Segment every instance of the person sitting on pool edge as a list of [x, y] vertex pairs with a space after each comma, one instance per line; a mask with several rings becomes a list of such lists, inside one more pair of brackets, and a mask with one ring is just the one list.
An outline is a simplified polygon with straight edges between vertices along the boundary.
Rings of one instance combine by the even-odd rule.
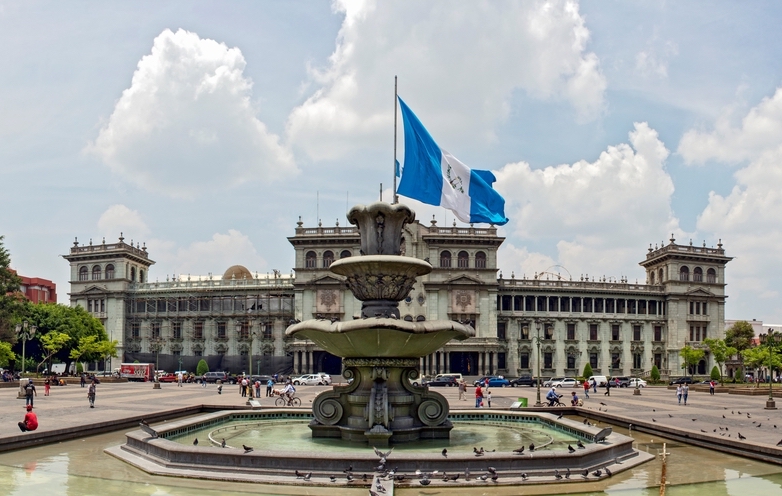
[[26, 407], [27, 412], [23, 421], [18, 423], [19, 428], [22, 432], [33, 431], [37, 429], [38, 425], [38, 420], [36, 414], [32, 412], [33, 406], [28, 404]]

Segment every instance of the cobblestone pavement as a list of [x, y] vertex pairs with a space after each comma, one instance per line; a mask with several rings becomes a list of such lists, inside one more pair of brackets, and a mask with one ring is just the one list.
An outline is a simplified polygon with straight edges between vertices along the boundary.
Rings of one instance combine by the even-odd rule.
[[[602, 389], [585, 401], [585, 408], [620, 416], [629, 421], [653, 422], [659, 428], [674, 427], [735, 440], [740, 432], [749, 442], [774, 446], [782, 439], [782, 410], [764, 410], [766, 396], [749, 396], [722, 394], [710, 396], [708, 392], [690, 391], [688, 405], [678, 405], [674, 391], [661, 387], [649, 387], [642, 390], [642, 395], [635, 396], [632, 389], [611, 389], [611, 396], [605, 396]], [[39, 419], [40, 431], [64, 428], [140, 415], [193, 405], [241, 406], [246, 402], [235, 385], [223, 385], [223, 394], [218, 394], [215, 384], [204, 388], [197, 384], [184, 384], [182, 388], [174, 384], [161, 384], [161, 389], [156, 390], [151, 383], [119, 383], [98, 385], [95, 409], [89, 409], [86, 389], [77, 384], [53, 388], [50, 397], [43, 396], [43, 387], [35, 399], [35, 411]], [[17, 399], [17, 388], [2, 388], [0, 394], [0, 438], [20, 434], [16, 423], [24, 417], [24, 399]], [[527, 398], [530, 405], [535, 405], [536, 389], [527, 387], [512, 388], [492, 388], [492, 409], [506, 409], [518, 398]], [[452, 409], [474, 409], [474, 388], [469, 387], [464, 400], [459, 400], [457, 388], [432, 388], [448, 399]], [[323, 386], [299, 386], [296, 394], [302, 398], [302, 408], [308, 408], [317, 394], [330, 388]], [[266, 407], [274, 406], [271, 399], [261, 396], [260, 403]], [[559, 389], [567, 398], [571, 390]], [[541, 396], [545, 396], [546, 390], [541, 388]], [[584, 390], [578, 389], [579, 398]], [[782, 399], [778, 403], [782, 409]]]

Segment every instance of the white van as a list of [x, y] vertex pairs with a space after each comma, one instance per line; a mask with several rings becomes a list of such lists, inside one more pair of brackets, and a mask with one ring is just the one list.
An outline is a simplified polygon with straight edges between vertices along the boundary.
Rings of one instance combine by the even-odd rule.
[[606, 385], [608, 381], [607, 377], [602, 375], [600, 376], [591, 376], [587, 379], [591, 386], [593, 380], [595, 381], [597, 386], [601, 387]]

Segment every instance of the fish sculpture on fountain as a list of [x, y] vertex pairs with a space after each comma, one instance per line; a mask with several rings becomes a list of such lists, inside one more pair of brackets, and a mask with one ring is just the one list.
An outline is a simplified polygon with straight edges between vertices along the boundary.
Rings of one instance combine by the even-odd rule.
[[332, 437], [355, 441], [368, 441], [370, 445], [378, 446], [421, 439], [448, 438], [452, 425], [448, 418], [448, 401], [440, 394], [412, 383], [418, 376], [420, 358], [435, 352], [452, 339], [464, 340], [475, 335], [473, 327], [446, 320], [411, 322], [400, 319], [398, 303], [407, 297], [418, 277], [428, 274], [433, 269], [427, 261], [401, 255], [402, 228], [415, 220], [415, 213], [406, 205], [377, 202], [367, 206], [357, 205], [348, 212], [348, 222], [357, 226], [360, 236], [361, 256], [344, 258], [329, 265], [330, 271], [344, 277], [347, 287], [362, 304], [361, 319], [346, 321], [309, 320], [292, 325], [285, 331], [288, 337], [309, 339], [330, 353], [343, 358], [343, 376], [350, 381], [347, 386], [334, 386], [332, 390], [320, 394], [313, 402], [313, 420], [310, 424], [313, 437]]

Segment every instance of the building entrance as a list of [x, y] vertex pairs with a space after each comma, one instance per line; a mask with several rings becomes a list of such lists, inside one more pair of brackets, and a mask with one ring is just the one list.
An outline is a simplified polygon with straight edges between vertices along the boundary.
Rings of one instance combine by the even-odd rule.
[[478, 366], [478, 352], [450, 352], [450, 358], [449, 369], [451, 373], [460, 373], [464, 375], [479, 375]]
[[313, 356], [314, 362], [316, 366], [314, 372], [322, 372], [334, 376], [341, 376], [342, 372], [342, 360], [341, 358], [324, 351], [314, 351]]

